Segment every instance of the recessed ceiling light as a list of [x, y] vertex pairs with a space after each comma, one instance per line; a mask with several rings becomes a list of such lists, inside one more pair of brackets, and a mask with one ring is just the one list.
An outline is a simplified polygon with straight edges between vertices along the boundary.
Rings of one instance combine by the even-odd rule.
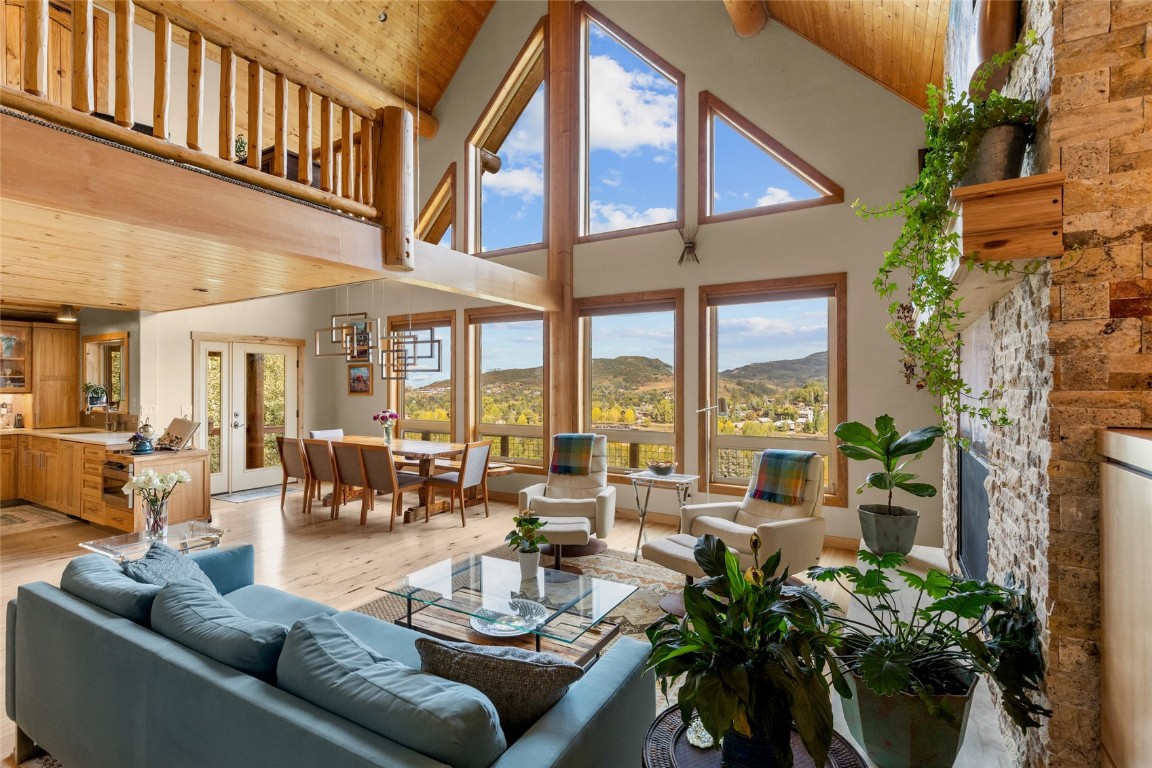
[[57, 314], [56, 319], [58, 322], [71, 323], [76, 323], [78, 320], [75, 309], [72, 305], [61, 305], [61, 306]]

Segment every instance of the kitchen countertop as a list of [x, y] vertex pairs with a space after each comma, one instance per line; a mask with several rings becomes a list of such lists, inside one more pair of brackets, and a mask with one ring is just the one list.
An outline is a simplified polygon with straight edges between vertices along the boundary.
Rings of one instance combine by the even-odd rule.
[[87, 428], [77, 427], [53, 428], [40, 429], [6, 429], [0, 430], [0, 435], [27, 435], [67, 440], [109, 446], [119, 446], [128, 442], [134, 432], [108, 432]]

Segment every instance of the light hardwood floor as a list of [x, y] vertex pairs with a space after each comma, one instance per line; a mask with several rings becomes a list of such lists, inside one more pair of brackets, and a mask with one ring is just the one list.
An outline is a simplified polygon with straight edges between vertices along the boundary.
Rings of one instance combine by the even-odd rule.
[[[366, 526], [359, 526], [359, 502], [346, 504], [337, 520], [330, 520], [327, 509], [314, 504], [312, 515], [302, 515], [302, 494], [289, 494], [284, 513], [279, 510], [279, 496], [238, 504], [212, 501], [213, 521], [228, 530], [222, 546], [252, 543], [256, 551], [256, 581], [325, 603], [339, 610], [353, 609], [377, 597], [376, 586], [393, 580], [424, 565], [457, 553], [484, 552], [500, 545], [510, 528], [515, 504], [492, 501], [490, 518], [485, 519], [482, 506], [468, 508], [468, 526], [461, 527], [459, 513], [434, 515], [429, 522], [397, 523], [393, 532], [387, 531], [387, 503], [379, 501]], [[5, 604], [16, 596], [18, 586], [34, 580], [57, 584], [67, 562], [81, 553], [78, 543], [112, 534], [108, 530], [78, 522], [0, 537], [0, 596]], [[622, 511], [607, 541], [611, 548], [630, 552], [636, 541], [638, 521]], [[11, 753], [14, 746], [15, 725], [4, 716], [0, 730], [0, 755], [5, 755], [2, 766], [12, 766]], [[854, 562], [854, 554], [846, 550], [825, 549], [824, 564], [831, 565]], [[672, 526], [651, 521], [645, 526], [649, 539], [675, 532]], [[6, 611], [0, 611], [0, 652], [5, 641]], [[838, 595], [822, 587], [826, 597], [835, 600]], [[0, 682], [5, 671], [0, 667]]]

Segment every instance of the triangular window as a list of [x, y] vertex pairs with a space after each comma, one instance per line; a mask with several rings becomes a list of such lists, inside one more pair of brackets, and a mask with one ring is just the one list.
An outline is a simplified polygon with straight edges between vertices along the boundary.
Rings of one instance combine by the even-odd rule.
[[843, 202], [843, 189], [710, 93], [703, 91], [700, 102], [701, 126], [701, 149], [707, 153], [707, 173], [701, 174], [700, 207], [700, 222], [718, 221]]
[[416, 226], [417, 237], [421, 240], [454, 249], [453, 226], [455, 216], [454, 193], [456, 182], [456, 165], [453, 161], [432, 192], [420, 213]]

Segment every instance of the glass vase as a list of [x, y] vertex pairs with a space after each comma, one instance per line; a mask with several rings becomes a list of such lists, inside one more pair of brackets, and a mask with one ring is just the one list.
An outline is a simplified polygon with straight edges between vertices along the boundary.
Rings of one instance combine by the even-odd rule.
[[391, 421], [384, 426], [384, 443], [387, 445], [392, 445], [392, 440], [393, 427]]
[[162, 540], [166, 538], [168, 527], [168, 501], [154, 501], [146, 499], [144, 504], [145, 520], [145, 531], [147, 540]]

